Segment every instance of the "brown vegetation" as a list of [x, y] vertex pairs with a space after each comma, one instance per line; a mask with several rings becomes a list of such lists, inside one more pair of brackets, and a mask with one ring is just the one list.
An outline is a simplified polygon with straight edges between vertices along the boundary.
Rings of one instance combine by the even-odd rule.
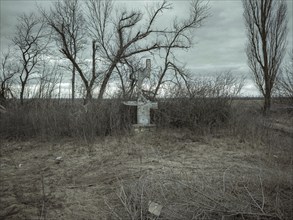
[[[11, 104], [7, 113], [1, 115], [1, 191], [1, 219], [22, 219], [26, 218], [47, 219], [209, 219], [290, 219], [292, 215], [292, 200], [293, 196], [292, 181], [292, 146], [293, 134], [288, 130], [278, 129], [277, 124], [292, 128], [292, 113], [277, 110], [268, 117], [263, 117], [261, 113], [261, 104], [259, 100], [245, 100], [207, 99], [167, 99], [159, 103], [159, 110], [153, 114], [153, 119], [158, 125], [157, 131], [135, 134], [131, 132], [130, 125], [134, 118], [132, 109], [127, 109], [121, 104], [121, 100], [110, 100], [84, 107], [80, 104], [73, 105], [70, 101], [32, 101], [21, 106]], [[159, 217], [149, 212], [149, 201], [163, 205]]]

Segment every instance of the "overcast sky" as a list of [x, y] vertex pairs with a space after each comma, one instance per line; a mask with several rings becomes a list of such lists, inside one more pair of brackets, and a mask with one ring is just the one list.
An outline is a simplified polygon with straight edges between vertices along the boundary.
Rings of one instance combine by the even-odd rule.
[[[180, 52], [179, 59], [185, 62], [187, 67], [193, 72], [197, 74], [206, 74], [220, 72], [230, 70], [236, 74], [247, 74], [249, 71], [246, 60], [245, 47], [247, 41], [243, 17], [243, 10], [241, 0], [209, 0], [210, 11], [210, 15], [201, 28], [195, 31], [194, 47], [187, 52]], [[17, 21], [17, 15], [28, 12], [37, 10], [35, 6], [36, 1], [40, 5], [49, 8], [52, 1], [47, 1], [39, 0], [35, 1], [17, 0], [0, 0], [1, 20], [0, 37], [0, 46], [1, 51], [5, 51], [14, 32]], [[293, 0], [287, 1], [288, 7], [288, 26], [289, 30], [288, 37], [288, 49], [293, 48]], [[179, 17], [185, 15], [188, 10], [189, 1], [181, 1], [173, 1], [174, 11]], [[257, 95], [258, 93], [254, 85], [252, 80], [248, 79], [243, 92], [247, 95]], [[127, 7], [135, 7], [131, 5], [150, 4], [155, 1], [120, 1]]]

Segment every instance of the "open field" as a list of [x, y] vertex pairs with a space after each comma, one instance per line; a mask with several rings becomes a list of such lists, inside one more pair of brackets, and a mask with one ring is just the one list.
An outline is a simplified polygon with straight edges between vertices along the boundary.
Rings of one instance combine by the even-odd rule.
[[[232, 137], [211, 136], [199, 137], [187, 131], [170, 131], [151, 132], [147, 137], [141, 134], [124, 137], [107, 137], [90, 146], [79, 144], [71, 140], [49, 143], [37, 141], [15, 142], [1, 143], [1, 217], [5, 219], [116, 219], [132, 219], [141, 219], [147, 219], [148, 201], [153, 201], [163, 205], [161, 219], [222, 219], [232, 219], [237, 216], [246, 219], [256, 219], [256, 216], [268, 217], [268, 219], [288, 219], [293, 216], [292, 209], [293, 196], [292, 185], [292, 146], [270, 146], [249, 144]], [[292, 142], [292, 138], [284, 137], [279, 133], [280, 137]], [[62, 157], [61, 161], [56, 161], [56, 157]]]
[[[52, 139], [34, 138], [1, 140], [0, 157], [1, 174], [0, 185], [0, 219], [193, 219], [293, 219], [293, 150], [292, 113], [277, 110], [269, 117], [265, 118], [258, 116], [254, 118], [245, 116], [240, 120], [232, 121], [218, 130], [200, 132], [184, 128], [179, 129], [162, 127], [154, 131], [134, 134], [101, 136], [90, 142], [73, 137]], [[155, 202], [163, 208], [156, 211], [149, 210], [150, 204]]]

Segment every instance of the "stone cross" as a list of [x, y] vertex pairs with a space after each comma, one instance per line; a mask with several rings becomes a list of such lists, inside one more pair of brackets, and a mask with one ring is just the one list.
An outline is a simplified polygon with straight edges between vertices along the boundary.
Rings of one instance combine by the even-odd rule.
[[152, 102], [145, 97], [144, 96], [142, 90], [143, 81], [147, 78], [150, 78], [151, 66], [151, 60], [147, 58], [146, 63], [146, 67], [143, 69], [139, 69], [137, 73], [136, 78], [137, 81], [136, 86], [138, 94], [138, 98], [136, 102], [130, 102], [132, 101], [124, 102], [125, 105], [136, 106], [137, 106], [137, 122], [136, 126], [143, 127], [150, 127], [155, 126], [150, 123], [150, 110], [153, 109], [157, 109], [158, 107], [158, 103], [156, 102]]
[[136, 84], [138, 92], [138, 101], [141, 101], [146, 102], [147, 100], [144, 96], [142, 90], [143, 81], [147, 78], [150, 78], [151, 65], [151, 61], [152, 60], [148, 59], [146, 61], [146, 67], [144, 69], [140, 69], [138, 70], [137, 79], [137, 84]]

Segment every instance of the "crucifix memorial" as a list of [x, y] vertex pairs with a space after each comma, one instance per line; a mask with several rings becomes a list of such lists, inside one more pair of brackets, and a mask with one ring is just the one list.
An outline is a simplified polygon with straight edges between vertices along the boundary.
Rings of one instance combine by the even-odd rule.
[[146, 63], [146, 67], [143, 69], [139, 69], [137, 72], [135, 77], [136, 83], [137, 95], [138, 93], [137, 101], [130, 101], [124, 102], [125, 105], [132, 106], [137, 106], [137, 124], [134, 125], [135, 128], [141, 129], [153, 127], [156, 125], [152, 124], [151, 125], [150, 114], [151, 109], [157, 109], [158, 107], [158, 103], [156, 102], [152, 102], [145, 97], [142, 90], [143, 83], [146, 78], [150, 78], [151, 64], [151, 60], [147, 58]]

